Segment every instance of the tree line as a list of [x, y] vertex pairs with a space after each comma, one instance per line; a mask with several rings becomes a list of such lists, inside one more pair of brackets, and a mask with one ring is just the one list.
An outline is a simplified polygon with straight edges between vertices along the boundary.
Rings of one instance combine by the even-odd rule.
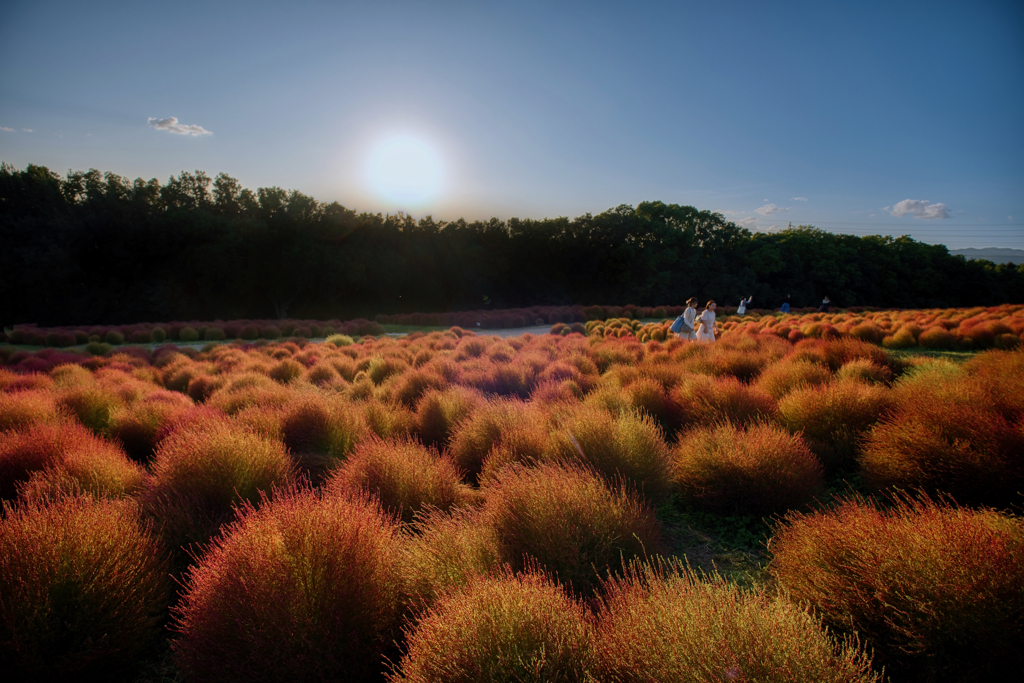
[[691, 296], [728, 302], [753, 294], [755, 306], [776, 307], [790, 294], [795, 306], [815, 305], [827, 294], [838, 306], [951, 307], [1024, 302], [1024, 268], [950, 256], [945, 246], [925, 244], [907, 237], [835, 235], [806, 225], [769, 234], [750, 232], [714, 212], [654, 201], [571, 218], [437, 221], [431, 218], [363, 213], [277, 187], [246, 189], [232, 176], [185, 172], [162, 183], [92, 170], [59, 175], [37, 164], [20, 171], [5, 163], [0, 168], [0, 292], [3, 324], [78, 325], [190, 319], [293, 317], [328, 319], [403, 313], [551, 305], [630, 304], [645, 306], [678, 303]]

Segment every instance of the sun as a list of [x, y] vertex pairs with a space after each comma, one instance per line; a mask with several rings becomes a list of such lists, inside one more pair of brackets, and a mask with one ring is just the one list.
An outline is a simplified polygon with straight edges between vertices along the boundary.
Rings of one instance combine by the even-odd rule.
[[426, 140], [413, 134], [400, 133], [390, 135], [382, 139], [373, 147], [369, 157], [368, 176], [371, 188], [378, 197], [403, 209], [409, 209], [428, 202], [437, 196], [443, 184], [444, 170], [441, 158], [435, 147]]

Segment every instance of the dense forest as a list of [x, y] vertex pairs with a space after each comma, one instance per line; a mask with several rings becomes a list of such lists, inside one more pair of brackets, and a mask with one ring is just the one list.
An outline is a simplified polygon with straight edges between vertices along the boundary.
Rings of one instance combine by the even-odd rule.
[[183, 173], [164, 184], [92, 170], [61, 175], [31, 164], [22, 172], [5, 163], [0, 170], [0, 322], [48, 325], [108, 324], [185, 319], [300, 317], [328, 319], [395, 313], [578, 304], [674, 304], [691, 296], [728, 302], [753, 294], [754, 306], [777, 307], [788, 293], [797, 307], [815, 304], [826, 294], [839, 306], [950, 307], [1024, 302], [1024, 266], [1000, 265], [950, 255], [945, 247], [897, 237], [835, 235], [806, 225], [770, 234], [749, 232], [716, 213], [655, 201], [572, 218], [452, 221], [363, 213], [274, 186], [251, 191], [223, 172], [212, 180], [203, 172]]

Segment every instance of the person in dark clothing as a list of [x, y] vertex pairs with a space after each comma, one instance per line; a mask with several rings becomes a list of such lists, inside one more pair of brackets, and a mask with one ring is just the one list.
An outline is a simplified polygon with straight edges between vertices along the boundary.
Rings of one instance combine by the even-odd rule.
[[787, 294], [781, 306], [781, 312], [787, 315], [790, 311], [790, 304], [791, 296]]
[[829, 309], [831, 302], [828, 296], [825, 296], [820, 307], [819, 308], [819, 312], [825, 313], [829, 312]]

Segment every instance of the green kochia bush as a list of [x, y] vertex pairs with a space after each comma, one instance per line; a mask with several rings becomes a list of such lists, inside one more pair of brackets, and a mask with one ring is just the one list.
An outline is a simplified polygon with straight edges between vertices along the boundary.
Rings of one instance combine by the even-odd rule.
[[623, 575], [606, 582], [604, 603], [600, 611], [596, 642], [596, 681], [660, 683], [665, 681], [703, 683], [734, 681], [842, 683], [879, 683], [882, 678], [871, 671], [870, 661], [853, 647], [837, 643], [810, 614], [786, 599], [761, 591], [747, 592], [716, 576], [700, 578], [675, 562], [651, 565], [633, 564]]
[[241, 682], [378, 681], [386, 666], [384, 656], [392, 656], [400, 622], [401, 584], [398, 572], [400, 545], [397, 523], [371, 502], [309, 491], [292, 491], [257, 510], [248, 506], [186, 577], [184, 597], [175, 610], [177, 639], [173, 644], [177, 663], [192, 681]]
[[0, 653], [5, 681], [95, 681], [120, 680], [131, 674], [160, 636], [160, 626], [171, 595], [164, 550], [140, 520], [134, 502], [71, 496], [48, 504], [28, 503], [15, 508], [6, 506], [0, 524]]
[[896, 680], [944, 681], [969, 680], [1012, 680], [1024, 667], [1024, 528], [1019, 518], [925, 501], [901, 501], [884, 511], [860, 499], [853, 499], [826, 513], [791, 514], [771, 542], [773, 576], [792, 599], [811, 606], [833, 630], [856, 633], [875, 652], [875, 659]]

